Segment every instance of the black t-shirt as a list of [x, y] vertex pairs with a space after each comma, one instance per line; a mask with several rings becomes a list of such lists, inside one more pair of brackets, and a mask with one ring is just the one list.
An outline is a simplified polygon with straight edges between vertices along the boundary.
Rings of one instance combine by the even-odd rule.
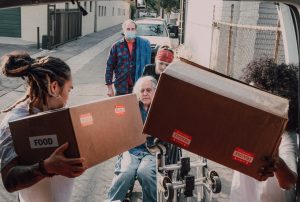
[[158, 81], [160, 74], [156, 74], [155, 69], [155, 64], [150, 64], [146, 65], [143, 72], [143, 76], [152, 76]]

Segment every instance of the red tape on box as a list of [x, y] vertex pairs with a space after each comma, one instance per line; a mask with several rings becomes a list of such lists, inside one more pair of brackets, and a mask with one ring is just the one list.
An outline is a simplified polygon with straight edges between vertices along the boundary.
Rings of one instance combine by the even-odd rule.
[[192, 136], [189, 135], [179, 130], [175, 129], [173, 133], [171, 138], [173, 142], [174, 142], [180, 145], [185, 148], [188, 148], [190, 145], [192, 140]]
[[121, 104], [120, 105], [116, 105], [115, 108], [115, 113], [118, 115], [124, 115], [126, 110], [125, 111], [125, 106]]
[[237, 146], [234, 150], [232, 157], [232, 159], [237, 161], [245, 165], [250, 166], [252, 163], [255, 157], [256, 156], [252, 153], [246, 151], [238, 147]]
[[87, 126], [92, 125], [94, 124], [92, 115], [91, 113], [87, 113], [85, 114], [81, 114], [80, 117], [80, 122], [82, 127], [83, 127]]

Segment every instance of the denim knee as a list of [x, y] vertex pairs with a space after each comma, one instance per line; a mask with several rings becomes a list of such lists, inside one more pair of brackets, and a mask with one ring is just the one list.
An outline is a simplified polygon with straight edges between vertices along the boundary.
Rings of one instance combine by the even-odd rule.
[[141, 179], [142, 181], [147, 180], [147, 181], [151, 180], [156, 179], [156, 162], [151, 158], [147, 158], [146, 156], [146, 160], [142, 160], [142, 161], [137, 170], [137, 175], [138, 179]]

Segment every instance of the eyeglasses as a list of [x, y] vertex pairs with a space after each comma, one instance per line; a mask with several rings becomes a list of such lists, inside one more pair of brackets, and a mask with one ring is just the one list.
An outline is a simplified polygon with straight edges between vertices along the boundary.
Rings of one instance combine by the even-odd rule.
[[159, 62], [159, 66], [160, 65], [168, 66], [169, 64], [170, 63], [162, 62], [163, 61]]
[[145, 91], [148, 93], [150, 93], [154, 90], [151, 88], [147, 88], [145, 89], [141, 89], [140, 91], [142, 95]]

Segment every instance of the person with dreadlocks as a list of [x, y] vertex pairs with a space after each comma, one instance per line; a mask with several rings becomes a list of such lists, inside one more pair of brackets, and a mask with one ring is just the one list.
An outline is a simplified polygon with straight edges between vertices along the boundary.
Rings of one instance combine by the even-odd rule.
[[86, 169], [83, 158], [66, 158], [63, 153], [68, 147], [68, 142], [57, 148], [49, 157], [32, 165], [23, 165], [19, 163], [17, 155], [15, 151], [8, 123], [9, 121], [24, 117], [44, 111], [60, 108], [65, 106], [71, 89], [73, 88], [70, 67], [64, 62], [58, 58], [47, 56], [34, 59], [29, 56], [26, 52], [15, 51], [2, 57], [1, 67], [3, 74], [9, 77], [20, 77], [26, 80], [27, 86], [27, 90], [24, 97], [3, 112], [8, 112], [4, 118], [0, 125], [0, 147], [1, 169], [2, 180], [5, 188], [9, 192], [19, 191], [19, 197], [20, 201], [31, 202], [53, 202], [66, 202], [70, 200], [73, 182], [72, 178], [76, 177], [82, 174]]
[[160, 75], [173, 60], [174, 58], [174, 52], [167, 46], [161, 46], [158, 50], [155, 59], [155, 64], [150, 64], [146, 65], [143, 72], [143, 76], [151, 76], [155, 78], [158, 81]]
[[264, 159], [265, 165], [261, 170], [260, 174], [263, 178], [264, 181], [258, 181], [237, 171], [234, 172], [231, 188], [230, 202], [235, 202], [291, 202], [296, 201], [295, 190], [295, 184], [297, 180], [297, 161], [298, 151], [297, 143], [298, 121], [298, 79], [297, 75], [299, 67], [283, 64], [277, 65], [273, 59], [261, 58], [248, 64], [244, 72], [243, 80], [255, 86], [273, 94], [287, 98], [289, 101], [288, 117], [289, 119], [281, 140], [277, 155], [273, 157], [267, 157]]

